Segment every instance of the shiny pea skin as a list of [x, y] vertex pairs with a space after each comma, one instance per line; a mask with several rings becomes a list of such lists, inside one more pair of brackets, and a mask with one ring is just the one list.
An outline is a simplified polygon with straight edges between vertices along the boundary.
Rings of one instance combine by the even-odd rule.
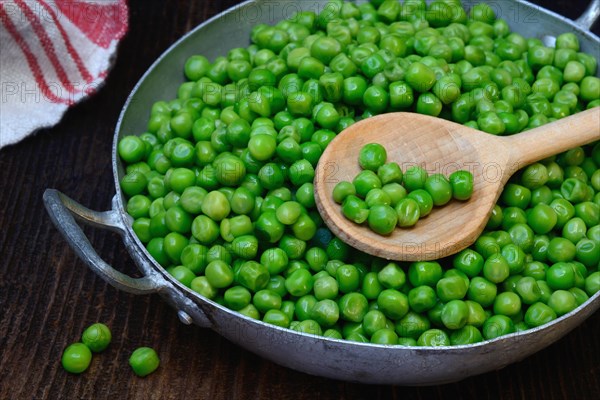
[[89, 367], [92, 358], [92, 354], [89, 348], [83, 343], [73, 343], [64, 350], [61, 360], [63, 368], [67, 371], [74, 374], [79, 374], [85, 371]]
[[524, 318], [526, 324], [531, 328], [543, 325], [557, 318], [557, 316], [553, 309], [547, 305], [541, 302], [536, 302], [529, 307], [526, 312]]
[[398, 215], [396, 211], [392, 207], [384, 205], [376, 205], [369, 210], [369, 214], [367, 219], [370, 229], [379, 234], [384, 235], [389, 235], [395, 228], [398, 221]]
[[451, 300], [444, 305], [441, 316], [444, 326], [449, 329], [458, 329], [462, 328], [466, 324], [468, 316], [468, 308], [464, 301], [460, 300]]
[[453, 198], [457, 200], [463, 201], [467, 200], [472, 196], [474, 187], [473, 176], [469, 171], [460, 170], [452, 173], [449, 177], [449, 181], [451, 186]]
[[433, 200], [434, 205], [439, 206], [444, 205], [449, 202], [452, 197], [452, 186], [445, 176], [441, 174], [434, 174], [429, 176], [426, 180], [424, 185], [424, 189], [430, 194]]
[[510, 318], [504, 315], [495, 315], [487, 319], [483, 326], [482, 332], [484, 338], [488, 340], [492, 339], [512, 333], [515, 331], [514, 323]]
[[387, 157], [387, 153], [385, 148], [381, 145], [377, 143], [370, 143], [361, 148], [359, 155], [359, 164], [363, 169], [377, 172], [378, 169], [385, 164]]
[[397, 215], [397, 223], [399, 227], [403, 228], [407, 228], [415, 225], [418, 221], [420, 217], [420, 208], [417, 202], [410, 198], [401, 199], [395, 207], [395, 211]]
[[135, 374], [141, 377], [147, 376], [153, 372], [159, 367], [160, 361], [158, 356], [155, 351], [151, 348], [147, 347], [140, 347], [135, 350], [131, 355], [129, 359], [129, 363]]
[[421, 334], [417, 341], [417, 345], [422, 346], [429, 346], [433, 347], [444, 346], [450, 346], [450, 339], [447, 334], [443, 331], [439, 329], [429, 329]]

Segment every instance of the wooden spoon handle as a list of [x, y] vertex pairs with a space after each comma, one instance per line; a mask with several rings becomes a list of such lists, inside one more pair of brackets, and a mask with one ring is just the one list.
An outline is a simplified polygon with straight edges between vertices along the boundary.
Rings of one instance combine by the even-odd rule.
[[510, 156], [509, 165], [514, 168], [513, 172], [522, 167], [548, 157], [575, 147], [584, 145], [600, 139], [600, 107], [595, 107], [549, 124], [541, 126], [519, 134], [500, 138], [510, 150]]

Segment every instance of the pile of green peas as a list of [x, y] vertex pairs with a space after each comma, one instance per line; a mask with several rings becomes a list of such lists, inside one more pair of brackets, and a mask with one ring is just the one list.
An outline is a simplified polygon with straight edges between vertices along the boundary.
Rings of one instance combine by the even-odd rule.
[[127, 168], [120, 185], [128, 199], [127, 212], [134, 218], [133, 229], [149, 254], [182, 284], [201, 295], [250, 318], [302, 332], [362, 342], [428, 346], [472, 343], [543, 325], [581, 304], [600, 289], [599, 255], [600, 147], [597, 143], [560, 154], [522, 170], [511, 179], [477, 244], [451, 257], [430, 262], [394, 263], [372, 257], [347, 246], [326, 228], [315, 207], [313, 183], [317, 161], [335, 135], [358, 120], [389, 111], [406, 110], [445, 118], [498, 135], [514, 134], [600, 104], [600, 81], [596, 76], [596, 58], [580, 51], [577, 37], [569, 32], [557, 37], [555, 49], [512, 32], [487, 4], [477, 4], [466, 12], [457, 0], [436, 1], [427, 6], [423, 0], [376, 0], [359, 5], [334, 0], [319, 14], [307, 10], [272, 26], [261, 24], [253, 27], [250, 47], [233, 49], [211, 62], [200, 54], [189, 58], [183, 67], [187, 81], [181, 85], [174, 100], [154, 103], [145, 133], [120, 139], [117, 152]]
[[430, 214], [434, 206], [442, 206], [448, 203], [452, 198], [463, 201], [468, 200], [473, 194], [473, 177], [470, 172], [461, 170], [453, 172], [448, 179], [442, 174], [429, 174], [422, 166], [409, 166], [405, 176], [397, 162], [387, 162], [387, 152], [381, 144], [369, 143], [360, 150], [358, 162], [362, 170], [351, 182], [341, 180], [333, 189], [332, 196], [335, 202], [341, 205], [342, 214], [348, 219], [358, 224], [366, 222], [371, 230], [382, 235], [390, 235], [396, 227], [407, 228], [414, 226], [418, 220]]
[[[64, 369], [69, 372], [75, 374], [79, 374], [87, 370], [92, 360], [92, 353], [101, 353], [107, 348], [113, 338], [110, 329], [104, 323], [95, 323], [86, 328], [81, 337], [81, 342], [72, 343], [65, 349], [61, 358], [61, 363]], [[129, 359], [129, 363], [134, 373], [141, 377], [147, 376], [158, 368], [160, 361], [157, 354], [152, 348], [146, 347], [140, 347], [133, 351]]]
[[81, 342], [77, 342], [70, 345], [64, 350], [61, 360], [62, 365], [65, 370], [74, 374], [79, 374], [88, 369], [92, 359], [92, 353], [99, 353], [105, 350], [111, 342], [112, 337], [110, 329], [104, 324], [100, 323], [95, 323], [85, 329], [81, 338]]

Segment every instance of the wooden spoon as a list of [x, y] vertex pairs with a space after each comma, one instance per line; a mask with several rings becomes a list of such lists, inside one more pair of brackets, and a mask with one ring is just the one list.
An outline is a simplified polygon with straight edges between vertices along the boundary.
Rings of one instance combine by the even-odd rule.
[[[356, 123], [339, 134], [326, 148], [319, 161], [314, 182], [316, 204], [323, 219], [332, 232], [349, 245], [372, 255], [393, 260], [411, 261], [436, 259], [451, 255], [471, 245], [484, 229], [490, 214], [505, 184], [512, 174], [524, 166], [575, 147], [600, 140], [600, 106], [516, 135], [503, 137], [491, 135], [450, 121], [414, 113], [390, 113], [377, 116]], [[342, 215], [340, 206], [332, 200], [332, 190], [339, 181], [351, 181], [360, 171], [358, 156], [361, 148], [367, 143], [379, 143], [386, 148], [389, 162], [398, 162], [404, 171], [411, 165], [420, 165], [430, 173], [441, 173], [446, 176], [457, 170], [468, 170], [474, 175], [474, 193], [470, 200], [464, 202], [453, 200], [443, 207], [434, 209], [429, 216], [420, 220], [411, 229], [397, 228], [388, 236], [382, 236], [372, 231], [366, 226], [353, 223]]]

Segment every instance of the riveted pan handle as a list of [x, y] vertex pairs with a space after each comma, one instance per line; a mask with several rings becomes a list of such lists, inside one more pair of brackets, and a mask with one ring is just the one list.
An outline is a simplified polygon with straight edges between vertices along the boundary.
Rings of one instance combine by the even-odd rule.
[[157, 277], [157, 273], [143, 263], [140, 266], [145, 276], [141, 278], [133, 278], [116, 270], [104, 261], [97, 253], [74, 218], [75, 217], [82, 222], [96, 227], [114, 231], [123, 236], [125, 231], [120, 219], [115, 210], [99, 212], [88, 209], [56, 190], [47, 188], [43, 196], [45, 206], [53, 223], [65, 238], [71, 247], [84, 262], [97, 274], [104, 280], [116, 288], [132, 294], [148, 294], [158, 292], [163, 286]]
[[600, 0], [592, 0], [590, 4], [589, 4], [587, 8], [579, 18], [574, 21], [578, 26], [585, 30], [589, 30], [597, 20], [600, 15]]

